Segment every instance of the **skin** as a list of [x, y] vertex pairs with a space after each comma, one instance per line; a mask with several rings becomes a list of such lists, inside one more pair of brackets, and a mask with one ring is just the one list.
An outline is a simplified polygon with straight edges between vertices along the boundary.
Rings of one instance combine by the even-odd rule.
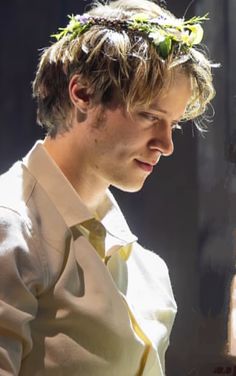
[[123, 107], [114, 105], [104, 109], [101, 105], [92, 105], [87, 88], [79, 87], [77, 75], [73, 77], [70, 82], [69, 91], [71, 100], [74, 106], [72, 113], [72, 126], [71, 130], [53, 138], [47, 137], [44, 141], [44, 146], [85, 203], [92, 212], [96, 211], [102, 201], [107, 188], [112, 185], [122, 190], [131, 192], [140, 190], [145, 181], [159, 161], [162, 155], [166, 157], [172, 154], [174, 149], [172, 137], [173, 130], [178, 122], [182, 118], [191, 95], [191, 81], [184, 73], [176, 73], [173, 79], [161, 96], [154, 99], [149, 108], [140, 108], [129, 114]]

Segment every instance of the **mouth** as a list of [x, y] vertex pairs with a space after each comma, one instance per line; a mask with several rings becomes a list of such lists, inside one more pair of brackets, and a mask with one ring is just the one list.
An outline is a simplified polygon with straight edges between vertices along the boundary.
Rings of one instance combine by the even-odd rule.
[[150, 173], [153, 171], [153, 165], [150, 164], [145, 162], [140, 161], [136, 159], [135, 160], [136, 162], [139, 167], [144, 171]]

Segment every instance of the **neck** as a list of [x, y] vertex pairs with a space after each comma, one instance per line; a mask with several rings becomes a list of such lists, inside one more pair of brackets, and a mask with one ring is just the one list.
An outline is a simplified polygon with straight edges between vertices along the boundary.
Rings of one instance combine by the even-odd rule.
[[92, 214], [97, 212], [104, 199], [106, 190], [108, 186], [105, 182], [97, 181], [96, 178], [90, 170], [87, 167], [84, 155], [86, 155], [83, 149], [79, 152], [78, 148], [77, 153], [73, 153], [74, 148], [68, 141], [67, 136], [61, 135], [53, 139], [49, 137], [46, 137], [43, 144], [45, 148], [51, 157], [58, 166], [64, 175], [79, 195], [81, 199], [88, 208]]

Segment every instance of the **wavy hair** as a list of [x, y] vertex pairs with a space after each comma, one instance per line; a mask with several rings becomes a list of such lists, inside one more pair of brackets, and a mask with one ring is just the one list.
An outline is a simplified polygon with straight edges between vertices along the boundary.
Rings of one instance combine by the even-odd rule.
[[[189, 59], [173, 66], [174, 56], [170, 54], [164, 63], [153, 44], [141, 33], [98, 25], [93, 25], [88, 31], [76, 38], [65, 37], [45, 49], [41, 57], [35, 79], [33, 83], [33, 94], [37, 101], [38, 106], [37, 117], [38, 123], [45, 126], [50, 136], [55, 137], [59, 133], [69, 130], [70, 126], [69, 116], [72, 106], [68, 91], [69, 82], [73, 75], [78, 75], [80, 82], [88, 87], [95, 103], [101, 103], [105, 106], [111, 101], [115, 92], [130, 113], [134, 107], [148, 105], [161, 91], [177, 69], [186, 73], [192, 82], [192, 94], [184, 115], [183, 120], [195, 119], [204, 113], [215, 93], [212, 81], [212, 64], [205, 53], [195, 47], [189, 48]], [[149, 17], [167, 16], [176, 19], [172, 13], [149, 0], [118, 0], [110, 2], [94, 2], [87, 14], [112, 19], [126, 20], [138, 13], [143, 13]], [[199, 130], [202, 126], [198, 125]]]

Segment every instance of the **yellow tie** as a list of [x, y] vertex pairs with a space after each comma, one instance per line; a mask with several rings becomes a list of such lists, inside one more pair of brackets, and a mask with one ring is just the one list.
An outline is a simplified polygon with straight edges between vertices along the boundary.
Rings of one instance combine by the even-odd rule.
[[[80, 224], [74, 231], [74, 237], [77, 238], [81, 234], [85, 236], [93, 246], [96, 250], [101, 258], [106, 265], [111, 256], [106, 256], [105, 251], [105, 244], [106, 230], [102, 223], [94, 218], [91, 219]], [[148, 355], [150, 351], [152, 345], [149, 339], [143, 331], [137, 322], [125, 299], [124, 299], [132, 325], [134, 331], [137, 335], [145, 344], [145, 349], [142, 356], [140, 363], [140, 368], [136, 376], [142, 376], [144, 370]], [[122, 247], [118, 250], [120, 256], [123, 261], [127, 261], [129, 257], [132, 250], [132, 243], [126, 245]]]
[[89, 241], [93, 246], [96, 250], [103, 261], [104, 261], [105, 257], [105, 244], [106, 230], [102, 223], [97, 220], [94, 218], [89, 220], [82, 223], [81, 222], [80, 228], [82, 227], [86, 231], [87, 229], [87, 233], [85, 234]]

